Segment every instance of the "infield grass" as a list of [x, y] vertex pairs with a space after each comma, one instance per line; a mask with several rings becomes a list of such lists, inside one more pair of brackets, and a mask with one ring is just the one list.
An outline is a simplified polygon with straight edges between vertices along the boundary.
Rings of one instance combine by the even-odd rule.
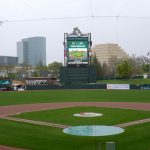
[[[148, 111], [135, 110], [125, 109], [109, 108], [91, 107], [73, 107], [71, 108], [65, 108], [61, 109], [47, 110], [34, 112], [24, 113], [17, 115], [14, 116], [14, 117], [27, 119], [32, 120], [36, 120], [40, 121], [49, 122], [60, 124], [63, 124], [71, 126], [78, 125], [114, 125], [127, 122], [138, 120], [146, 118], [150, 118], [150, 112]], [[82, 112], [92, 112], [99, 113], [103, 114], [103, 116], [97, 117], [77, 117], [72, 115], [76, 113], [80, 113]]]

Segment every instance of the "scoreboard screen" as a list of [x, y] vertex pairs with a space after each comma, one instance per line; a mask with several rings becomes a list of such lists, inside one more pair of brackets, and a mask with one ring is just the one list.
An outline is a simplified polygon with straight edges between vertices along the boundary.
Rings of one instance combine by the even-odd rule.
[[72, 38], [68, 38], [67, 40], [68, 54], [68, 64], [88, 64], [88, 38], [81, 38], [76, 37]]

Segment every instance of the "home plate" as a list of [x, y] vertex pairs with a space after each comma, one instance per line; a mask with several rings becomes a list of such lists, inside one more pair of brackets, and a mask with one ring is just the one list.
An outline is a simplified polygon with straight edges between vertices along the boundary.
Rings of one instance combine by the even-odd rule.
[[96, 117], [104, 115], [100, 113], [88, 112], [80, 112], [82, 113], [73, 114], [74, 116], [83, 117]]

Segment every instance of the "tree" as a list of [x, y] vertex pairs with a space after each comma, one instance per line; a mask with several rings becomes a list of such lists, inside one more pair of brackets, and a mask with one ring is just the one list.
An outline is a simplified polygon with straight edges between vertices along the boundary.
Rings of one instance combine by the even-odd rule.
[[132, 73], [131, 71], [132, 76], [141, 75], [142, 75], [143, 72], [142, 67], [145, 62], [146, 61], [142, 58], [145, 58], [141, 56], [139, 57], [134, 56], [136, 55], [132, 55], [128, 60], [132, 68]]
[[107, 78], [115, 78], [117, 75], [117, 64], [118, 64], [122, 61], [116, 57], [118, 56], [112, 55], [109, 59], [108, 63], [106, 64], [108, 65], [105, 65], [107, 72]]
[[96, 70], [96, 78], [98, 79], [103, 78], [103, 72], [101, 64], [98, 60], [95, 54], [92, 59], [91, 66], [95, 68]]
[[142, 69], [144, 73], [149, 73], [150, 69], [150, 61], [148, 57], [146, 57], [142, 56], [142, 61], [143, 61], [142, 65]]
[[40, 72], [43, 71], [47, 71], [48, 70], [47, 66], [43, 66], [41, 63], [39, 66], [39, 64], [34, 68]]
[[39, 75], [37, 71], [34, 71], [32, 75], [32, 77], [39, 77]]
[[144, 72], [145, 73], [149, 73], [149, 69], [150, 65], [148, 64], [144, 64], [142, 68]]
[[132, 71], [132, 67], [129, 61], [126, 59], [127, 60], [123, 60], [120, 64], [117, 65], [117, 69], [118, 77], [123, 78], [130, 78], [131, 76]]
[[42, 63], [40, 64], [38, 64], [35, 68], [37, 72], [39, 75], [39, 76], [43, 77], [47, 77], [48, 75], [48, 67], [47, 66], [43, 66]]
[[48, 70], [49, 70], [51, 75], [53, 76], [57, 76], [55, 77], [59, 76], [60, 68], [64, 65], [60, 62], [58, 62], [54, 61], [53, 63], [49, 64], [48, 65]]
[[8, 73], [8, 78], [14, 79], [18, 77], [17, 73]]

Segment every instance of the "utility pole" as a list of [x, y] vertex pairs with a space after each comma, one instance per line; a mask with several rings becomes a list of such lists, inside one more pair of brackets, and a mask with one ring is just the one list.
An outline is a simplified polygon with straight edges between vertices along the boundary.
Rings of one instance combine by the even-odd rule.
[[0, 25], [4, 24], [3, 23], [3, 21], [0, 21]]
[[147, 53], [148, 58], [149, 68], [149, 73], [148, 78], [150, 78], [150, 52]]
[[149, 55], [149, 79], [150, 77], [150, 53]]

